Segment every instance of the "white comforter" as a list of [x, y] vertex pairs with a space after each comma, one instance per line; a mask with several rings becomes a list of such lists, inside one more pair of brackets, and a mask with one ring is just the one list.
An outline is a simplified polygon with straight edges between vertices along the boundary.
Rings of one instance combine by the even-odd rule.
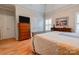
[[[51, 55], [52, 54], [56, 55], [57, 54], [79, 54], [79, 39], [78, 35], [74, 33], [70, 33], [58, 32], [47, 32], [49, 33], [39, 34], [35, 35], [33, 39], [34, 46], [35, 50], [37, 53], [46, 55], [47, 54]], [[72, 34], [74, 35], [71, 35]]]

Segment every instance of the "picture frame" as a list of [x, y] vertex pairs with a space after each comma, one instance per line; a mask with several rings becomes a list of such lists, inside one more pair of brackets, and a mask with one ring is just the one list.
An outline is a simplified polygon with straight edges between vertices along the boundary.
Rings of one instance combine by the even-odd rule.
[[69, 17], [59, 17], [61, 18], [56, 18], [56, 26], [59, 27], [68, 27], [68, 21]]

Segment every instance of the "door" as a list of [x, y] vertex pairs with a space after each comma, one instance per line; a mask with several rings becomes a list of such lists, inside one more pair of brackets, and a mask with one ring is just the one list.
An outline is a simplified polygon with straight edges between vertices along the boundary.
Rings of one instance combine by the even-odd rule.
[[0, 33], [1, 39], [14, 38], [15, 36], [15, 31], [14, 20], [14, 16], [3, 14], [4, 15], [0, 14]]
[[6, 18], [8, 18], [4, 21], [6, 21], [6, 38], [15, 38], [15, 27], [14, 20], [14, 16], [9, 15], [9, 17], [7, 14]]
[[2, 34], [3, 30], [3, 22], [4, 24], [3, 19], [4, 19], [3, 15], [0, 14], [0, 40], [4, 39], [3, 38], [3, 32]]

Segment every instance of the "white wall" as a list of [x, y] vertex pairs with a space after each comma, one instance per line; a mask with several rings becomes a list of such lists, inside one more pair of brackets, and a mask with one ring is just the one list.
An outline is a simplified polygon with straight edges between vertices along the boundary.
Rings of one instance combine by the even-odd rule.
[[78, 13], [79, 11], [79, 7], [78, 9], [79, 5], [68, 5], [68, 6], [54, 10], [53, 10], [49, 12], [47, 12], [45, 17], [47, 18], [45, 19], [51, 18], [52, 19], [52, 23], [55, 24], [56, 19], [55, 21], [56, 18], [64, 17], [68, 16], [69, 18], [69, 24], [68, 24], [71, 29], [72, 27], [72, 31], [75, 31], [75, 25], [76, 17], [76, 13]]
[[19, 16], [23, 16], [30, 17], [31, 25], [31, 31], [33, 32], [37, 32], [44, 31], [44, 27], [43, 24], [44, 26], [43, 21], [44, 17], [43, 16], [41, 13], [35, 11], [28, 8], [25, 8], [21, 6], [17, 5], [15, 5], [16, 9], [16, 37], [18, 40], [18, 29], [17, 25], [19, 20]]

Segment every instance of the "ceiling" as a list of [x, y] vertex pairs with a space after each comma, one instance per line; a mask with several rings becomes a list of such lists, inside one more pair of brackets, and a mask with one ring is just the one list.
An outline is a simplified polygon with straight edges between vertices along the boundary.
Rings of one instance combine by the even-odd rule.
[[[71, 4], [19, 4], [17, 5], [21, 6], [26, 9], [28, 8], [34, 11], [38, 12], [43, 13], [55, 10], [59, 8], [61, 8], [69, 5]], [[15, 5], [8, 4], [0, 4], [0, 8], [3, 8], [1, 7], [6, 8], [13, 10], [15, 9], [14, 6]]]
[[20, 4], [21, 7], [22, 5], [22, 7], [31, 9], [35, 11], [44, 13], [47, 12], [58, 9], [59, 8], [65, 7], [66, 6], [70, 4]]
[[9, 11], [14, 11], [15, 9], [14, 5], [8, 4], [0, 4], [0, 8], [2, 9], [11, 10]]
[[46, 7], [46, 12], [53, 11], [60, 8], [68, 6], [70, 4], [47, 4]]
[[45, 5], [43, 4], [21, 4], [19, 5], [27, 9], [28, 8], [38, 12], [42, 12], [43, 14], [45, 7]]

